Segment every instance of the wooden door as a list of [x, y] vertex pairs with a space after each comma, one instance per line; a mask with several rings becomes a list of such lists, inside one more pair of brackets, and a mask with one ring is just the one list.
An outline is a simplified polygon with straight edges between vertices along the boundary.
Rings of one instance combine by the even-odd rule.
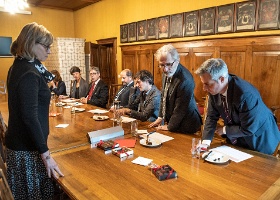
[[116, 71], [117, 71], [116, 66], [116, 52], [114, 49], [116, 44], [115, 43], [113, 39], [108, 39], [108, 43], [106, 43], [107, 39], [103, 39], [105, 40], [98, 40], [98, 44], [91, 43], [91, 56], [90, 67], [94, 66], [99, 67], [101, 76], [101, 79], [106, 82], [109, 86], [112, 84], [116, 83], [117, 78]]
[[215, 47], [196, 47], [192, 49], [192, 53], [191, 58], [192, 56], [191, 66], [193, 67], [193, 71], [191, 71], [193, 75], [195, 83], [195, 89], [194, 94], [196, 98], [197, 102], [202, 102], [203, 100], [202, 98], [206, 96], [207, 92], [203, 91], [203, 84], [202, 84], [199, 76], [195, 74], [194, 75], [194, 71], [200, 67], [202, 63], [210, 58], [212, 58], [216, 56], [216, 51]]

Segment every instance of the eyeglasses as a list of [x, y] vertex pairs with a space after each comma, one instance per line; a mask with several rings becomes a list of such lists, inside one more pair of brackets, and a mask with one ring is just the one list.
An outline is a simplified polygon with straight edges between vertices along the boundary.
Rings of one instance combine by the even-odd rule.
[[159, 64], [158, 67], [161, 68], [166, 68], [164, 67], [171, 68], [173, 65], [175, 61], [176, 63], [176, 60], [171, 63]]
[[98, 73], [90, 73], [90, 75], [96, 75]]
[[51, 47], [50, 45], [48, 46], [42, 43], [36, 42], [41, 45], [46, 49], [44, 50], [49, 51]]

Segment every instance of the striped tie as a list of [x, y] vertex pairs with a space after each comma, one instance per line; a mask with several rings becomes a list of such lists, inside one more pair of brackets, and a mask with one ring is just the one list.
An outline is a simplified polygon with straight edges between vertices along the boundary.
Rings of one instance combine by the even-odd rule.
[[231, 124], [232, 122], [232, 120], [229, 114], [229, 110], [226, 102], [226, 96], [225, 96], [221, 94], [220, 93], [222, 104], [224, 109], [225, 117], [226, 115], [227, 124]]

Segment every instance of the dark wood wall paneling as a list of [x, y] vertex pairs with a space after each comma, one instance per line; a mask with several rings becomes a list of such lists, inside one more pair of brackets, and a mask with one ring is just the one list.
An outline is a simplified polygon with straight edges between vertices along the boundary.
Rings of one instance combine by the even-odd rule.
[[[239, 38], [219, 39], [196, 41], [175, 42], [171, 44], [178, 50], [180, 57], [180, 62], [193, 74], [196, 85], [195, 94], [197, 100], [202, 102], [202, 98], [207, 94], [203, 91], [200, 79], [194, 72], [204, 61], [210, 58], [222, 58], [227, 63], [230, 73], [235, 74], [250, 82], [259, 90], [262, 97], [267, 106], [269, 107], [280, 104], [280, 37], [276, 36], [265, 36], [261, 37], [251, 37]], [[161, 90], [161, 70], [157, 68], [158, 63], [153, 56], [157, 49], [164, 45], [166, 43], [158, 43], [154, 44], [121, 45], [122, 55], [122, 69], [129, 68], [135, 73], [143, 68], [153, 72], [156, 86]], [[277, 117], [280, 121], [280, 112], [278, 112]]]

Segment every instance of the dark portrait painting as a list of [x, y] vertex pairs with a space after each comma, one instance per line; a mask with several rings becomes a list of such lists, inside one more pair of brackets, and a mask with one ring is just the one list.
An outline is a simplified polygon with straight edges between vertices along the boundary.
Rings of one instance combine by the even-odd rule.
[[136, 22], [132, 22], [134, 23], [129, 23], [128, 26], [128, 40], [129, 42], [133, 42], [136, 41]]
[[200, 10], [200, 35], [214, 34], [215, 32], [215, 8], [213, 7], [211, 8], [209, 8]]
[[233, 32], [234, 26], [233, 21], [234, 23], [234, 4], [228, 4], [230, 5], [226, 5], [217, 7], [217, 19], [216, 21], [217, 27], [216, 29], [217, 33], [232, 32]]
[[182, 37], [183, 35], [183, 13], [179, 13], [181, 14], [175, 14], [170, 16], [170, 37], [173, 38], [178, 37]]
[[141, 20], [143, 21], [138, 21], [137, 24], [137, 41], [139, 41], [146, 40], [147, 28], [147, 21], [145, 20]]
[[157, 39], [157, 18], [153, 18], [151, 19], [147, 19], [147, 39], [151, 40], [153, 39]]
[[258, 28], [258, 30], [265, 29], [277, 29], [279, 24], [279, 20], [278, 22], [279, 16], [279, 0], [260, 0], [259, 9]]
[[169, 16], [165, 16], [163, 17], [159, 17], [158, 20], [158, 38], [160, 39], [164, 38], [168, 38], [169, 36]]
[[123, 24], [125, 25], [120, 25], [120, 33], [121, 43], [129, 42], [128, 41], [128, 24]]
[[254, 30], [255, 26], [256, 5], [256, 1], [248, 1], [250, 2], [245, 2], [237, 3], [236, 6], [236, 31], [246, 31], [246, 30], [250, 31]]
[[193, 12], [188, 12], [184, 13], [184, 25], [185, 29], [184, 33], [184, 37], [189, 36], [194, 36], [198, 34], [198, 11], [191, 11]]

